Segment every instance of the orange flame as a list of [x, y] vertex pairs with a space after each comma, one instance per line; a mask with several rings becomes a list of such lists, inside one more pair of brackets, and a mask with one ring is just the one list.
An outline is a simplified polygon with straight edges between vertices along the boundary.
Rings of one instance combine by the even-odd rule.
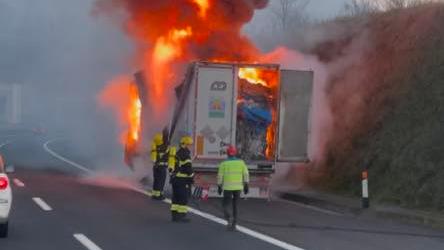
[[139, 139], [141, 130], [141, 109], [142, 105], [139, 96], [138, 90], [128, 77], [120, 76], [115, 79], [108, 84], [106, 89], [99, 95], [98, 99], [100, 104], [105, 107], [109, 107], [115, 110], [118, 118], [119, 124], [123, 131], [120, 136], [120, 140], [123, 144], [127, 145], [131, 144], [133, 148]]
[[250, 68], [240, 68], [239, 71], [238, 76], [240, 79], [244, 79], [248, 81], [249, 83], [254, 84], [260, 84], [264, 86], [267, 86], [267, 82], [266, 84], [265, 80], [261, 79], [259, 75], [260, 69], [256, 68], [248, 67]]
[[139, 139], [140, 134], [141, 130], [141, 114], [142, 104], [140, 99], [139, 96], [138, 90], [136, 85], [132, 84], [131, 83], [129, 91], [130, 101], [130, 105], [128, 109], [128, 115], [127, 113], [129, 124], [128, 133], [136, 143]]
[[199, 7], [200, 11], [199, 9], [199, 14], [202, 18], [206, 18], [207, 14], [207, 12], [210, 6], [209, 7], [209, 3], [208, 0], [193, 0]]
[[164, 99], [165, 94], [164, 91], [169, 91], [165, 87], [165, 83], [168, 79], [169, 74], [170, 70], [170, 64], [176, 59], [181, 57], [183, 52], [183, 41], [188, 37], [192, 36], [192, 31], [191, 27], [188, 27], [184, 29], [173, 29], [169, 32], [167, 36], [162, 36], [158, 38], [155, 44], [149, 64], [151, 65], [150, 70], [150, 79], [154, 88], [154, 92], [151, 96], [159, 102], [160, 102], [158, 106], [162, 106], [165, 104]]

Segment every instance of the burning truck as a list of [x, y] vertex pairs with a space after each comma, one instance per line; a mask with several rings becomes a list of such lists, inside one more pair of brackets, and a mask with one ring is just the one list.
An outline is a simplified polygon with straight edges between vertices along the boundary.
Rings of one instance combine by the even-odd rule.
[[[164, 133], [171, 144], [177, 144], [179, 138], [186, 133], [194, 138], [193, 161], [196, 172], [196, 185], [214, 195], [217, 165], [225, 156], [226, 144], [235, 144], [242, 158], [248, 163], [252, 179], [250, 195], [268, 197], [270, 177], [281, 162], [307, 162], [307, 147], [313, 72], [282, 70], [279, 65], [267, 63], [280, 62], [287, 52], [280, 47], [268, 53], [261, 52], [241, 29], [252, 20], [255, 12], [268, 6], [269, 0], [153, 0], [149, 1], [131, 0], [97, 0], [96, 11], [116, 18], [125, 32], [136, 46], [134, 57], [135, 67], [142, 68], [144, 73], [136, 73], [135, 81], [125, 74], [112, 79], [100, 95], [100, 104], [115, 110], [121, 132], [120, 140], [125, 146], [125, 162], [134, 167], [133, 156], [146, 154], [147, 140], [153, 130], [169, 123]], [[165, 119], [176, 105], [171, 120]], [[189, 64], [182, 82], [181, 76], [188, 63]]]
[[[182, 135], [191, 135], [195, 142], [192, 149], [193, 165], [195, 172], [195, 186], [199, 187], [204, 196], [217, 196], [217, 185], [216, 180], [217, 166], [226, 156], [225, 150], [228, 144], [236, 145], [239, 155], [248, 165], [251, 177], [251, 190], [249, 196], [264, 198], [268, 198], [270, 193], [270, 183], [271, 177], [280, 163], [299, 162], [305, 162], [309, 161], [307, 149], [309, 134], [310, 112], [313, 81], [313, 72], [280, 69], [278, 64], [257, 64], [206, 62], [194, 62], [189, 65], [183, 80], [175, 89], [176, 102], [173, 116], [168, 127], [167, 135], [172, 145], [177, 145]], [[134, 140], [131, 140], [132, 134], [128, 133], [126, 157], [127, 163], [131, 164], [131, 154], [134, 150]], [[135, 76], [135, 82], [139, 93], [146, 93], [143, 74], [139, 72]], [[134, 106], [139, 112], [139, 119], [147, 102], [145, 95], [140, 95]]]

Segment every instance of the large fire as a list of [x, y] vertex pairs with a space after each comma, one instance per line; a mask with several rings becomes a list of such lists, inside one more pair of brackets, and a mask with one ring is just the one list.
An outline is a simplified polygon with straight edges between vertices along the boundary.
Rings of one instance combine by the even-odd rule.
[[[255, 10], [266, 7], [268, 0], [153, 0], [146, 1], [136, 0], [97, 0], [97, 11], [102, 12], [121, 14], [121, 10], [126, 11], [125, 30], [138, 46], [138, 52], [136, 56], [138, 63], [137, 67], [144, 69], [147, 81], [147, 100], [141, 103], [132, 97], [132, 105], [126, 107], [131, 116], [120, 116], [121, 121], [128, 124], [131, 136], [127, 137], [125, 144], [140, 140], [140, 105], [150, 105], [152, 127], [160, 127], [169, 116], [171, 99], [173, 95], [174, 86], [182, 75], [186, 63], [197, 60], [244, 62], [248, 63], [259, 62], [262, 55], [256, 47], [241, 32], [243, 25], [250, 21], [253, 16]], [[259, 79], [259, 73], [247, 68], [241, 73], [250, 80], [254, 78]], [[270, 87], [276, 84], [266, 80], [256, 82]], [[123, 95], [126, 93], [119, 93], [116, 95]], [[111, 84], [107, 88], [112, 88]], [[275, 135], [270, 135], [270, 139]]]
[[141, 131], [141, 112], [142, 104], [139, 98], [139, 93], [137, 88], [130, 78], [123, 76], [119, 76], [108, 84], [107, 88], [100, 94], [99, 99], [100, 104], [106, 107], [110, 107], [116, 110], [119, 117], [119, 125], [122, 130], [120, 137], [120, 141], [124, 144], [130, 143], [133, 148], [138, 140], [139, 140]]
[[248, 67], [246, 68], [240, 68], [239, 71], [238, 76], [240, 79], [244, 79], [248, 81], [249, 83], [254, 84], [259, 84], [265, 86], [267, 86], [267, 82], [259, 76], [260, 74], [260, 69], [256, 68]]
[[278, 72], [276, 69], [272, 70], [258, 67], [244, 67], [239, 69], [238, 75], [239, 79], [243, 79], [252, 84], [257, 84], [269, 89], [272, 94], [268, 98], [268, 104], [271, 111], [272, 121], [271, 125], [267, 127], [266, 138], [267, 145], [266, 146], [265, 155], [268, 159], [272, 159], [274, 156], [275, 141], [276, 131], [276, 127], [272, 124], [276, 124], [277, 118], [276, 106], [277, 104], [276, 102], [278, 78]]
[[128, 118], [129, 124], [128, 133], [130, 136], [132, 140], [137, 141], [139, 140], [141, 129], [141, 113], [142, 105], [141, 101], [139, 97], [139, 93], [136, 85], [132, 84], [130, 86], [129, 92], [130, 100], [130, 104], [128, 108]]
[[209, 7], [209, 0], [194, 0], [194, 1], [199, 7], [200, 8], [199, 13], [200, 16], [205, 19], [207, 14], [207, 11]]

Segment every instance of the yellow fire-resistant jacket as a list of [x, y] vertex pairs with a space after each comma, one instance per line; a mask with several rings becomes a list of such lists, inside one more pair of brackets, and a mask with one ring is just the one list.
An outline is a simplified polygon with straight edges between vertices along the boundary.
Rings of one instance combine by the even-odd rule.
[[176, 148], [174, 147], [168, 146], [164, 144], [160, 145], [157, 145], [153, 142], [151, 146], [151, 152], [150, 157], [153, 163], [157, 166], [157, 165], [162, 166], [168, 166], [169, 169], [174, 169], [174, 167], [176, 163]]
[[244, 161], [236, 158], [229, 158], [221, 163], [218, 168], [218, 185], [222, 186], [223, 190], [231, 191], [242, 190], [245, 183], [249, 183], [249, 174], [248, 169]]

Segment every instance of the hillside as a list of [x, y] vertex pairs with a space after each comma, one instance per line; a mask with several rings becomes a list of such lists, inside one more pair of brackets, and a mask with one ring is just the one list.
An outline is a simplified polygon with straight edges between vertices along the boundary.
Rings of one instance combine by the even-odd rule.
[[444, 4], [429, 4], [418, 7], [375, 14], [365, 17], [350, 17], [323, 24], [326, 30], [339, 27], [341, 34], [326, 41], [311, 49], [311, 53], [316, 54], [321, 61], [329, 65], [334, 65], [334, 70], [328, 79], [327, 96], [333, 119], [328, 135], [322, 160], [313, 163], [312, 170], [308, 176], [311, 184], [320, 188], [359, 195], [360, 191], [360, 172], [365, 166], [369, 167], [370, 191], [373, 199], [392, 202], [405, 206], [444, 210], [444, 22]]

